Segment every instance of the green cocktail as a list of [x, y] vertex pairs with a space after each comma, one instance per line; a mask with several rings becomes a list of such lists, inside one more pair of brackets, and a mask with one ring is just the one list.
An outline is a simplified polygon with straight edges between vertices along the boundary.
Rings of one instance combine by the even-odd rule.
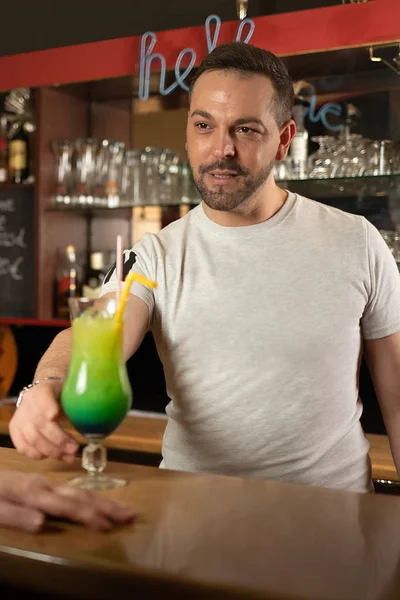
[[84, 314], [73, 322], [74, 348], [68, 375], [62, 393], [62, 405], [67, 416], [76, 429], [87, 437], [106, 437], [123, 421], [131, 405], [132, 394], [124, 363], [122, 359], [121, 337], [120, 332], [116, 332], [114, 317], [92, 317]]
[[83, 452], [82, 463], [89, 476], [77, 478], [73, 483], [82, 487], [93, 489], [107, 489], [111, 487], [120, 487], [127, 482], [123, 480], [102, 476], [106, 463], [106, 451], [101, 441], [120, 425], [131, 406], [132, 394], [122, 350], [122, 327], [117, 326], [115, 319], [116, 304], [115, 300], [88, 300], [81, 297], [70, 301], [72, 318], [73, 348], [68, 374], [61, 393], [62, 407], [67, 417], [77, 430], [85, 436], [89, 443]]

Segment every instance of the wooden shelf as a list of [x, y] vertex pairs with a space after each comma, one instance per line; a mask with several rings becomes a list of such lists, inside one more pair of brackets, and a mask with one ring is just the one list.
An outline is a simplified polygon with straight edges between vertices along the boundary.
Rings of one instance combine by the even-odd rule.
[[178, 209], [182, 206], [186, 206], [191, 209], [198, 205], [199, 201], [195, 203], [163, 204], [131, 204], [130, 206], [110, 207], [104, 206], [82, 205], [61, 205], [63, 204], [53, 205], [46, 209], [46, 212], [55, 213], [71, 213], [82, 214], [87, 216], [102, 217], [109, 215], [120, 218], [132, 219], [132, 213], [133, 209], [144, 208]]
[[66, 320], [56, 319], [44, 319], [28, 318], [6, 317], [0, 317], [0, 325], [4, 325], [33, 326], [56, 327], [62, 328], [66, 328], [70, 326], [70, 321]]
[[11, 188], [9, 189], [20, 188], [33, 188], [35, 184], [34, 182], [30, 183], [23, 183], [17, 184], [9, 182], [0, 182], [0, 189], [6, 189]]
[[291, 180], [276, 180], [277, 184], [281, 187], [307, 197], [322, 199], [333, 198], [368, 197], [377, 197], [386, 196], [392, 193], [398, 193], [400, 190], [400, 173], [390, 175], [374, 176], [367, 176], [338, 178]]
[[116, 218], [125, 219], [132, 219], [132, 214], [133, 206], [127, 207], [128, 206], [116, 207], [108, 207], [85, 205], [60, 205], [52, 205], [46, 209], [46, 212], [51, 213], [71, 213], [88, 216], [97, 217], [106, 217], [111, 214]]

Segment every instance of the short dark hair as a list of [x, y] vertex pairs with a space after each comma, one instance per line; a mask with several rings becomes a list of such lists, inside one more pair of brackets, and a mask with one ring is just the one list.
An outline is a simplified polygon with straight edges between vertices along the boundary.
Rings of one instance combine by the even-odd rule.
[[240, 75], [262, 74], [270, 79], [275, 90], [275, 95], [273, 105], [273, 111], [278, 127], [282, 125], [291, 118], [294, 99], [293, 83], [286, 67], [282, 60], [271, 52], [252, 45], [241, 42], [230, 42], [216, 47], [202, 62], [199, 66], [191, 82], [189, 94], [190, 97], [196, 82], [203, 73], [218, 70], [231, 71]]

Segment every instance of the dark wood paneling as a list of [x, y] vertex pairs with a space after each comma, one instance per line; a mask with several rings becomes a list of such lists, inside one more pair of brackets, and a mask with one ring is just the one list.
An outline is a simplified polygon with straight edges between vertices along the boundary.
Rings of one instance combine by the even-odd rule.
[[80, 136], [88, 136], [88, 102], [65, 94], [57, 89], [43, 89], [38, 90], [36, 101], [39, 133], [37, 148], [37, 175], [36, 198], [37, 207], [36, 220], [38, 246], [37, 259], [37, 316], [41, 319], [50, 319], [53, 315], [53, 288], [57, 265], [57, 259], [58, 249], [62, 250], [67, 244], [74, 244], [78, 251], [86, 252], [87, 228], [87, 222], [85, 217], [78, 213], [67, 212], [57, 213], [46, 212], [51, 203], [54, 186], [54, 159], [50, 144], [52, 139], [73, 139]]
[[91, 242], [90, 246], [93, 251], [97, 251], [112, 250], [116, 248], [116, 243], [117, 235], [122, 235], [123, 241], [123, 246], [126, 250], [132, 246], [131, 231], [131, 219], [123, 219], [113, 217], [112, 211], [104, 211], [103, 215], [92, 219], [91, 230]]
[[112, 102], [91, 102], [90, 130], [90, 134], [99, 140], [104, 139], [108, 139], [114, 141], [123, 141], [128, 149], [132, 147], [133, 117], [133, 99], [128, 99]]

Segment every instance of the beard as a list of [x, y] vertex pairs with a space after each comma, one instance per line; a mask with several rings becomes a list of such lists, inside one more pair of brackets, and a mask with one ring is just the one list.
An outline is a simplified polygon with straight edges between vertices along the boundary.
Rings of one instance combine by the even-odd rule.
[[[203, 200], [208, 207], [214, 210], [223, 211], [233, 211], [245, 202], [254, 196], [268, 178], [273, 168], [274, 159], [269, 164], [252, 176], [248, 169], [238, 164], [233, 160], [221, 160], [208, 165], [201, 165], [197, 174], [192, 170], [194, 182]], [[206, 174], [216, 170], [226, 170], [233, 171], [240, 176], [240, 184], [233, 190], [226, 189], [225, 185], [217, 186], [211, 189], [206, 185]]]

